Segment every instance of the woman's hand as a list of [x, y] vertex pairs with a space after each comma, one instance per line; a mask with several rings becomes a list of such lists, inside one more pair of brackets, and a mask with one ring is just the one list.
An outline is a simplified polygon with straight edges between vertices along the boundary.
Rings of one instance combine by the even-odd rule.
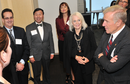
[[89, 59], [83, 56], [82, 59], [84, 62], [84, 63], [88, 63], [89, 61]]
[[75, 59], [77, 60], [79, 64], [81, 64], [86, 65], [84, 64], [90, 61], [85, 57], [79, 56], [78, 56], [76, 55]]

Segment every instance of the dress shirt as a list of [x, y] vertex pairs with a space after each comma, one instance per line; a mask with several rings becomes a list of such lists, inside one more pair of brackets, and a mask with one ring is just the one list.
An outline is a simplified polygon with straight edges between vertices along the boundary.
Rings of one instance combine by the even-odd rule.
[[9, 34], [10, 34], [10, 30], [12, 29], [12, 34], [15, 39], [15, 37], [13, 27], [10, 29], [6, 27], [5, 27]]
[[[40, 34], [40, 36], [43, 42], [44, 34], [43, 26], [42, 21], [40, 24], [42, 24], [42, 26], [37, 26], [38, 30]], [[34, 23], [38, 24], [37, 22]]]
[[[113, 43], [116, 38], [125, 27], [125, 24], [120, 30], [113, 34], [112, 33], [109, 39], [109, 41], [112, 35], [113, 35], [112, 41]], [[111, 57], [114, 57], [114, 52], [116, 48], [115, 47], [111, 53]]]
[[[12, 28], [12, 34], [14, 37], [15, 39], [14, 30], [12, 26], [11, 30]], [[20, 63], [25, 64], [25, 62], [22, 58], [20, 61]], [[10, 29], [6, 27], [5, 27], [9, 34], [10, 34], [10, 30], [9, 32]], [[16, 62], [16, 64], [17, 64], [17, 63]]]
[[111, 35], [108, 42], [109, 42], [112, 35], [113, 35], [112, 42], [114, 42], [114, 41], [121, 31], [124, 29], [125, 25], [121, 28], [121, 29], [116, 32], [117, 33], [111, 34]]

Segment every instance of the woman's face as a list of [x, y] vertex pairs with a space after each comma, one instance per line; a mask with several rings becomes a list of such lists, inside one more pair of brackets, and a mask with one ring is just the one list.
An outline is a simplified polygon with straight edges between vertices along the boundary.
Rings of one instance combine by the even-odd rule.
[[72, 15], [72, 24], [76, 31], [77, 30], [81, 29], [82, 24], [81, 20], [78, 16], [74, 15], [73, 17]]
[[118, 6], [119, 5], [125, 8], [128, 6], [128, 0], [119, 0]]
[[10, 40], [9, 38], [9, 43], [7, 47], [6, 51], [4, 51], [4, 54], [5, 58], [4, 58], [6, 62], [5, 62], [4, 66], [5, 64], [4, 68], [5, 67], [10, 63], [11, 53], [12, 55], [12, 50], [10, 46]]
[[68, 7], [64, 4], [62, 4], [60, 8], [61, 12], [62, 14], [63, 12], [63, 14], [68, 12]]

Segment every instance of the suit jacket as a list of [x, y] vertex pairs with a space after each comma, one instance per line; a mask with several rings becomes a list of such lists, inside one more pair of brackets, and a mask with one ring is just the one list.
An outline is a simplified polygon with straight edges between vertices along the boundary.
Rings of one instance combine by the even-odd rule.
[[[44, 33], [42, 34], [44, 34], [43, 41], [42, 41], [37, 27], [35, 22], [32, 23], [26, 27], [26, 32], [28, 41], [30, 48], [30, 55], [33, 55], [35, 60], [36, 61], [37, 61], [41, 60], [42, 56], [46, 59], [50, 59], [50, 54], [53, 53], [54, 53], [54, 45], [53, 41], [52, 28], [50, 24], [43, 22], [43, 29]], [[32, 32], [33, 31], [35, 32], [34, 36]]]
[[[85, 64], [85, 66], [87, 74], [92, 73], [94, 70], [95, 69], [94, 64], [93, 58], [94, 54], [95, 51], [97, 46], [96, 47], [96, 43], [95, 39], [94, 34], [91, 30], [90, 28], [86, 28], [86, 30], [83, 30], [83, 37], [81, 43], [82, 44], [84, 49], [83, 48], [84, 52], [85, 53], [83, 53], [85, 57], [87, 57], [89, 60], [89, 62]], [[71, 63], [70, 65], [71, 61], [70, 63], [71, 57], [76, 58], [72, 56], [72, 41], [74, 34], [74, 32], [68, 31], [65, 36], [64, 45], [64, 55], [63, 53], [64, 57], [64, 62], [63, 60], [64, 64], [65, 69], [66, 67], [66, 72], [69, 73], [70, 73], [71, 69]], [[75, 51], [75, 55], [73, 54], [75, 56], [77, 51]]]
[[[95, 57], [95, 62], [99, 65], [101, 70], [102, 70], [105, 80], [106, 84], [130, 84], [130, 40], [129, 38], [130, 34], [130, 30], [126, 25], [125, 27], [116, 38], [112, 44], [110, 48], [109, 52], [107, 56], [105, 54], [105, 49], [107, 45], [110, 35], [105, 33], [103, 35], [99, 45], [95, 53], [94, 59]], [[110, 60], [112, 57], [110, 56], [113, 51], [114, 55], [118, 55], [118, 59], [115, 63], [111, 63]], [[102, 56], [102, 57], [98, 59], [98, 54], [103, 52], [104, 56]]]
[[[68, 24], [65, 25], [64, 22], [63, 18], [58, 18], [60, 17], [56, 18], [56, 26], [58, 37], [58, 38], [60, 41], [64, 41], [64, 35], [67, 34], [65, 33], [69, 31], [69, 27]], [[69, 21], [69, 16], [67, 19], [67, 22]]]
[[[19, 39], [23, 42], [20, 44], [16, 44], [16, 41], [14, 42], [11, 37], [7, 30], [6, 30], [10, 38], [11, 42], [12, 53], [11, 58], [10, 64], [5, 68], [3, 72], [8, 73], [6, 72], [10, 72], [10, 69], [13, 74], [13, 77], [15, 72], [16, 74], [16, 68], [15, 68], [17, 61], [19, 63], [22, 58], [25, 62], [24, 69], [18, 73], [24, 74], [28, 74], [29, 68], [28, 67], [28, 63], [27, 63], [29, 56], [30, 52], [29, 54], [30, 50], [29, 52], [29, 46], [27, 41], [26, 34], [23, 28], [18, 27], [14, 26], [13, 27], [15, 38], [15, 39]], [[6, 29], [5, 26], [4, 28]]]
[[130, 29], [130, 8], [128, 8], [126, 12], [127, 12], [127, 19], [126, 24]]

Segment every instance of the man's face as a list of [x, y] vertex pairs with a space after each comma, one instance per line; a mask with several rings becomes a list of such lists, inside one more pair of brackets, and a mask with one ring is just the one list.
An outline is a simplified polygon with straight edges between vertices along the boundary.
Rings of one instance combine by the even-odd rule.
[[7, 12], [3, 13], [4, 18], [2, 18], [2, 21], [5, 27], [10, 28], [12, 28], [14, 23], [14, 21], [13, 16], [11, 12]]
[[34, 14], [34, 19], [37, 23], [41, 23], [43, 21], [43, 17], [44, 17], [43, 13], [40, 9], [38, 12], [37, 10]]
[[111, 34], [113, 34], [118, 31], [118, 28], [116, 22], [113, 21], [113, 14], [115, 13], [109, 12], [105, 14], [104, 17], [104, 21], [102, 25], [103, 26], [105, 27], [106, 33]]

